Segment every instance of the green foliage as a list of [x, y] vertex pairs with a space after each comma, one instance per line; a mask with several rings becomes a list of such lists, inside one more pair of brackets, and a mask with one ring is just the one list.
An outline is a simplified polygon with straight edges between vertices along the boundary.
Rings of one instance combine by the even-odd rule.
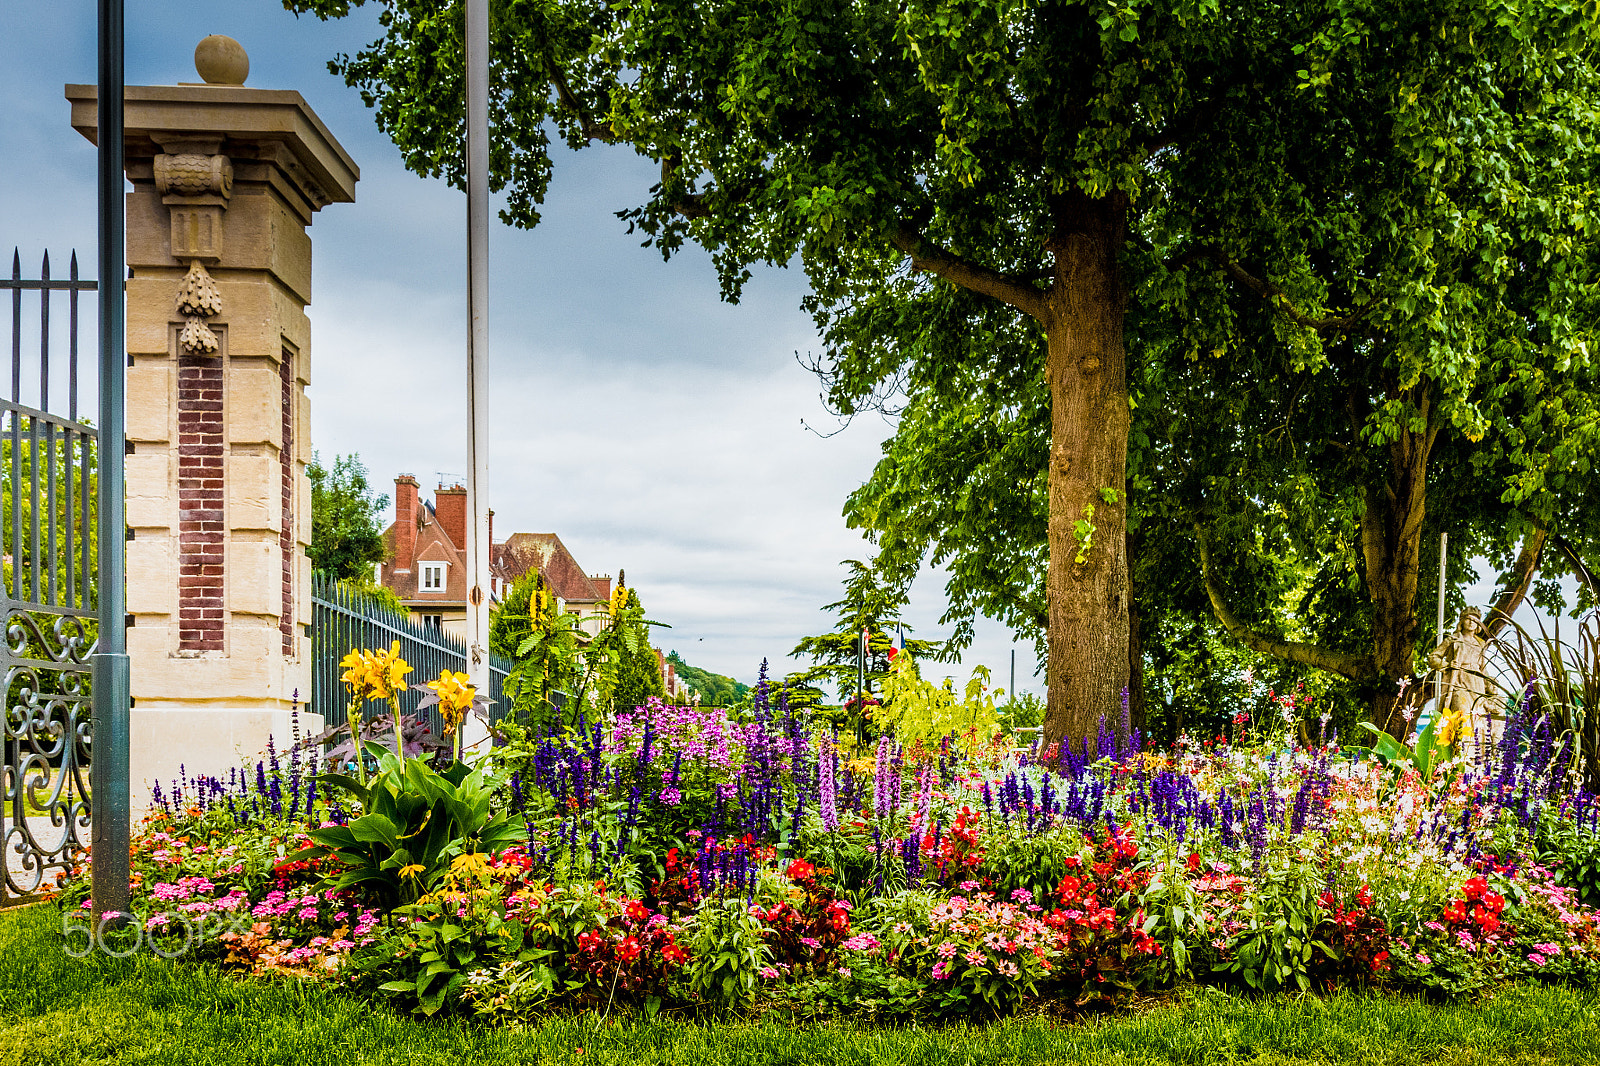
[[629, 588], [607, 626], [585, 650], [591, 662], [600, 661], [598, 676], [604, 679], [597, 687], [597, 696], [604, 710], [630, 710], [645, 703], [648, 698], [665, 696], [659, 659], [650, 643], [650, 626], [663, 624], [646, 621], [636, 589]]
[[1045, 708], [1044, 701], [1032, 693], [1023, 693], [1019, 695], [1013, 693], [999, 710], [999, 716], [1002, 729], [1007, 735], [1013, 735], [1016, 729], [1036, 727], [1043, 723]]
[[1439, 742], [1438, 729], [1443, 723], [1436, 715], [1412, 741], [1403, 744], [1367, 721], [1359, 724], [1373, 739], [1372, 752], [1384, 765], [1400, 770], [1408, 767], [1415, 768], [1424, 780], [1431, 780], [1437, 767], [1453, 758], [1454, 745]]
[[751, 915], [743, 898], [724, 899], [714, 897], [704, 901], [697, 913], [693, 936], [687, 945], [692, 955], [685, 972], [690, 990], [708, 1002], [727, 1007], [739, 1007], [752, 998], [760, 982], [760, 969], [772, 960], [772, 948], [762, 937], [763, 925]]
[[692, 690], [700, 695], [700, 705], [711, 707], [734, 707], [749, 694], [750, 687], [730, 677], [689, 665], [674, 651], [668, 652], [667, 659], [674, 664], [677, 676], [690, 686]]
[[[580, 692], [584, 675], [581, 647], [582, 634], [575, 616], [560, 610], [553, 592], [546, 586], [542, 574], [536, 570], [517, 580], [490, 620], [491, 648], [515, 661], [504, 686], [504, 695], [511, 704], [513, 724], [540, 726], [549, 720], [559, 706], [558, 699], [570, 700]], [[569, 718], [576, 721], [578, 706], [568, 705]]]
[[1600, 611], [1591, 611], [1578, 622], [1576, 639], [1563, 638], [1559, 617], [1549, 624], [1539, 618], [1537, 635], [1513, 621], [1496, 637], [1496, 649], [1515, 677], [1537, 679], [1533, 691], [1534, 715], [1547, 715], [1556, 735], [1571, 739], [1575, 752], [1572, 768], [1582, 767], [1581, 785], [1592, 793], [1600, 793]]
[[650, 628], [665, 625], [646, 618], [636, 590], [619, 586], [612, 597], [602, 630], [592, 637], [581, 628], [578, 617], [563, 610], [537, 570], [516, 582], [490, 621], [491, 647], [515, 660], [504, 690], [514, 714], [501, 728], [508, 737], [529, 727], [542, 728], [559, 710], [564, 721], [576, 722], [582, 713], [592, 720], [600, 713], [632, 708], [664, 693], [659, 663], [650, 641]]
[[[1127, 1015], [1102, 1016], [1083, 1026], [1032, 1016], [985, 1025], [867, 1027], [851, 1024], [794, 1025], [782, 1015], [729, 1022], [631, 1016], [600, 1025], [601, 1011], [544, 1013], [517, 1027], [447, 1024], [397, 1012], [308, 981], [242, 981], [218, 968], [143, 953], [125, 959], [97, 952], [75, 959], [64, 953], [59, 911], [35, 906], [0, 912], [0, 1054], [41, 1066], [77, 1066], [90, 1062], [173, 1063], [202, 1060], [212, 1066], [252, 1066], [291, 1059], [301, 1066], [347, 1066], [354, 1047], [376, 1048], [413, 1066], [521, 1066], [527, 1062], [581, 1060], [601, 1066], [750, 1062], [786, 1066], [838, 1062], [884, 1065], [948, 1060], [953, 1043], [974, 1066], [1040, 1066], [1068, 1061], [1129, 1061], [1161, 1066], [1249, 1059], [1260, 1063], [1493, 1062], [1516, 1066], [1586, 1066], [1600, 1058], [1600, 992], [1522, 982], [1492, 996], [1439, 1003], [1416, 997], [1344, 992], [1324, 997], [1231, 995], [1208, 989], [1181, 992]], [[73, 1025], [52, 1025], [56, 1017], [72, 1017]]]
[[307, 831], [311, 844], [293, 856], [298, 860], [334, 858], [338, 865], [329, 875], [329, 887], [367, 892], [390, 906], [402, 900], [415, 899], [437, 880], [454, 856], [479, 850], [492, 855], [526, 838], [524, 824], [490, 808], [498, 782], [458, 761], [440, 773], [418, 758], [401, 760], [385, 748], [370, 742], [365, 748], [379, 766], [365, 785], [343, 774], [323, 774], [319, 779], [327, 786], [342, 791], [360, 805], [362, 813], [346, 826], [333, 825]]
[[[18, 430], [14, 449], [11, 432], [0, 434], [0, 534], [6, 588], [15, 599], [50, 602], [63, 606], [93, 610], [99, 559], [94, 549], [93, 516], [97, 489], [95, 443], [74, 433], [70, 440], [59, 430], [14, 414], [12, 424]], [[93, 620], [89, 620], [86, 647], [93, 643]], [[52, 625], [55, 618], [39, 614], [38, 621]], [[35, 552], [34, 522], [38, 522], [38, 556]], [[88, 570], [87, 596], [83, 594], [85, 562]], [[14, 521], [20, 521], [21, 540], [17, 540]], [[72, 538], [72, 555], [66, 551], [69, 532]], [[37, 508], [34, 489], [37, 483]]]
[[1316, 902], [1320, 887], [1316, 882], [1317, 870], [1308, 864], [1296, 864], [1285, 869], [1275, 869], [1259, 882], [1259, 890], [1246, 902], [1239, 916], [1245, 927], [1231, 937], [1232, 958], [1218, 963], [1219, 971], [1236, 974], [1252, 990], [1273, 992], [1284, 989], [1306, 992], [1312, 988], [1313, 963], [1320, 959], [1338, 959], [1339, 951], [1324, 940], [1321, 927], [1326, 916]]
[[345, 587], [353, 594], [369, 604], [391, 612], [404, 618], [409, 616], [409, 610], [401, 600], [398, 595], [386, 586], [376, 584], [372, 582], [370, 573], [344, 582]]
[[928, 745], [936, 744], [943, 737], [953, 735], [978, 743], [987, 742], [997, 730], [1000, 721], [994, 698], [1004, 690], [988, 691], [989, 670], [981, 665], [975, 668], [959, 699], [949, 678], [939, 685], [923, 679], [911, 655], [903, 652], [893, 660], [882, 684], [883, 708], [881, 718], [883, 726], [907, 741], [919, 740]]
[[324, 468], [316, 452], [306, 470], [311, 485], [312, 537], [307, 553], [314, 568], [328, 572], [342, 580], [372, 583], [373, 564], [384, 561], [388, 550], [382, 536], [381, 514], [388, 504], [389, 496], [374, 493], [368, 481], [368, 472], [357, 454], [336, 456], [331, 466]]

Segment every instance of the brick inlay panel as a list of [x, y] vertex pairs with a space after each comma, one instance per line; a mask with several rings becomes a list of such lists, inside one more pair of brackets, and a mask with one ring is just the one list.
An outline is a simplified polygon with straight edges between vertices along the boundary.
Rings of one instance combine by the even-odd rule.
[[294, 421], [295, 381], [293, 352], [284, 349], [280, 363], [282, 418], [282, 445], [280, 453], [282, 502], [281, 513], [280, 543], [282, 564], [282, 609], [280, 621], [284, 656], [292, 660], [295, 654], [293, 585], [295, 554], [294, 493], [295, 470], [294, 449]]
[[224, 572], [225, 530], [223, 370], [221, 358], [184, 354], [180, 356], [178, 378], [179, 613], [179, 648], [185, 650], [224, 651]]

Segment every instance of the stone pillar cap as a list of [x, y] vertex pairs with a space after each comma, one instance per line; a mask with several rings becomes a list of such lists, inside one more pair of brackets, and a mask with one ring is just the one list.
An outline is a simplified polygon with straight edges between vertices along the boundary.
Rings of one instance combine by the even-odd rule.
[[[129, 158], [161, 154], [163, 141], [221, 139], [223, 153], [235, 154], [246, 144], [271, 149], [276, 144], [288, 150], [291, 177], [311, 194], [315, 207], [330, 202], [353, 202], [360, 169], [297, 91], [209, 85], [133, 86], [125, 87], [124, 124]], [[93, 144], [97, 138], [97, 86], [71, 83], [64, 88], [71, 105], [71, 124]]]

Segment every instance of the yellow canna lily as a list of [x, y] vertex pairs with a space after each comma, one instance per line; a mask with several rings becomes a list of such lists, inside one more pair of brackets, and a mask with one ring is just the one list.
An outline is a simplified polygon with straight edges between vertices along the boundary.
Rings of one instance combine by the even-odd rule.
[[476, 691], [467, 674], [444, 669], [437, 680], [426, 683], [426, 687], [435, 694], [442, 718], [446, 735], [452, 735], [465, 715], [472, 707], [476, 697]]
[[412, 668], [400, 655], [400, 644], [396, 639], [388, 650], [372, 650], [352, 651], [340, 662], [344, 671], [340, 679], [360, 699], [387, 700], [405, 688], [404, 675], [411, 672]]

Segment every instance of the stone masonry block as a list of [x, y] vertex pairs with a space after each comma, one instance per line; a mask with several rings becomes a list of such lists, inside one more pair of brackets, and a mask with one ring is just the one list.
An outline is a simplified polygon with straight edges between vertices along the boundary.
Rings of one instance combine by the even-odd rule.
[[286, 296], [279, 286], [263, 283], [265, 277], [262, 273], [219, 269], [213, 272], [222, 300], [222, 313], [214, 321], [229, 326], [229, 353], [234, 356], [265, 356], [276, 361], [281, 357], [282, 339], [287, 336], [294, 341], [298, 333], [309, 330], [298, 302]]
[[[280, 352], [286, 343], [291, 349], [299, 352], [302, 362], [306, 358], [304, 353], [309, 351], [311, 340], [310, 321], [304, 310], [305, 306], [296, 295], [280, 286], [272, 286], [272, 296], [277, 325], [280, 329], [279, 340]], [[302, 377], [303, 367], [296, 371]]]
[[227, 462], [226, 498], [229, 528], [236, 530], [276, 530], [280, 528], [281, 510], [280, 466], [275, 457], [262, 455], [229, 455]]
[[295, 525], [294, 536], [297, 543], [302, 546], [309, 546], [312, 534], [311, 495], [310, 482], [302, 466], [295, 480], [296, 487], [295, 496]]
[[177, 522], [176, 498], [171, 479], [172, 457], [170, 452], [164, 449], [157, 451], [141, 451], [127, 457], [125, 461], [125, 480], [127, 488], [127, 524], [135, 529], [170, 528]]
[[226, 546], [227, 571], [226, 589], [228, 609], [235, 614], [279, 616], [281, 610], [282, 594], [282, 580], [278, 545], [264, 541], [232, 539]]
[[128, 541], [126, 552], [128, 611], [136, 615], [173, 615], [177, 612], [178, 590], [173, 576], [177, 571], [172, 537], [158, 533]]
[[282, 437], [281, 386], [276, 367], [264, 361], [239, 362], [230, 363], [226, 390], [227, 420], [227, 441], [232, 444], [268, 444], [279, 447]]
[[172, 353], [173, 327], [183, 321], [176, 309], [178, 288], [182, 280], [183, 271], [175, 269], [162, 273], [142, 274], [126, 281], [126, 336], [129, 354], [168, 356]]
[[137, 442], [162, 442], [170, 440], [174, 399], [172, 386], [173, 374], [170, 362], [141, 363], [127, 369], [126, 430], [128, 439]]
[[141, 180], [126, 197], [126, 260], [130, 267], [170, 267], [176, 262], [170, 252], [171, 229], [168, 207], [162, 203], [162, 195], [153, 183]]

